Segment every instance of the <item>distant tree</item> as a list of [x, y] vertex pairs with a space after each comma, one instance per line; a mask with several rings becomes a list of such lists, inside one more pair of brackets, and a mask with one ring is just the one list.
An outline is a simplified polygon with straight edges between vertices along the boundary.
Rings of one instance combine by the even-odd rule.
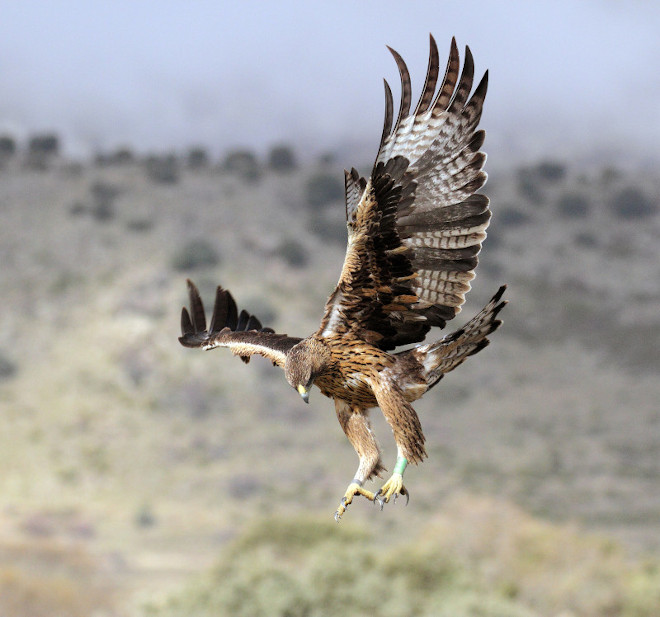
[[528, 223], [530, 219], [529, 215], [516, 208], [511, 207], [501, 208], [497, 218], [499, 225], [506, 227], [517, 227]]
[[91, 200], [90, 212], [95, 219], [100, 222], [105, 222], [111, 220], [115, 217], [115, 202], [121, 191], [117, 187], [107, 183], [98, 181], [94, 183], [90, 188]]
[[290, 266], [294, 268], [303, 268], [308, 264], [309, 258], [308, 252], [304, 245], [293, 239], [284, 239], [275, 251], [276, 255], [285, 261]]
[[255, 154], [248, 150], [234, 150], [226, 154], [222, 167], [225, 171], [237, 176], [246, 181], [255, 181], [259, 180], [262, 171], [257, 158]]
[[189, 169], [198, 170], [208, 167], [209, 163], [209, 158], [208, 151], [203, 147], [197, 146], [190, 149], [187, 154], [187, 165]]
[[175, 255], [172, 262], [172, 266], [179, 271], [185, 271], [215, 266], [220, 263], [220, 257], [213, 246], [207, 240], [200, 238], [191, 241], [184, 245]]
[[17, 145], [15, 140], [12, 136], [4, 135], [0, 137], [0, 157], [5, 158], [11, 157], [16, 153], [17, 149]]
[[564, 164], [554, 161], [543, 161], [536, 166], [536, 173], [541, 180], [546, 181], [553, 182], [561, 180], [566, 176], [566, 167]]
[[543, 192], [540, 187], [540, 183], [538, 175], [534, 169], [526, 167], [518, 170], [517, 175], [518, 193], [528, 201], [540, 204], [546, 200]]
[[270, 151], [268, 161], [270, 169], [279, 173], [286, 173], [296, 170], [297, 164], [293, 150], [290, 146], [282, 145], [274, 146]]
[[28, 153], [31, 155], [41, 155], [54, 156], [59, 154], [59, 147], [60, 149], [59, 139], [57, 135], [50, 133], [36, 135], [30, 138], [28, 148]]
[[127, 165], [133, 163], [135, 160], [135, 154], [131, 148], [127, 146], [122, 146], [113, 151], [109, 156], [109, 163], [117, 165]]
[[557, 203], [558, 210], [561, 215], [570, 218], [585, 218], [589, 213], [589, 200], [585, 196], [578, 193], [566, 193], [560, 197]]
[[591, 232], [579, 232], [575, 237], [575, 244], [590, 249], [598, 247], [598, 236]]
[[646, 194], [636, 187], [627, 187], [615, 194], [610, 205], [614, 213], [621, 218], [642, 218], [651, 216], [658, 212], [658, 203], [650, 199]]
[[146, 166], [145, 166], [147, 177], [155, 183], [166, 184], [176, 184], [179, 180], [180, 175], [179, 162], [175, 155], [153, 155], [146, 158]]
[[329, 173], [322, 172], [313, 175], [308, 180], [306, 184], [306, 199], [308, 204], [314, 208], [322, 208], [330, 203], [343, 199], [344, 195], [344, 185], [337, 175]]
[[14, 376], [17, 372], [17, 365], [12, 361], [0, 350], [0, 381], [9, 379]]

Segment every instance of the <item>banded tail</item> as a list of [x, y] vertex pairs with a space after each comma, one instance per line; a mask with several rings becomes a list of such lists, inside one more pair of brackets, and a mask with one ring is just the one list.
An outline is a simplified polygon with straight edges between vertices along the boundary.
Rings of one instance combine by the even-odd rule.
[[425, 377], [429, 389], [435, 385], [444, 375], [463, 363], [468, 356], [475, 354], [487, 346], [490, 342], [487, 336], [496, 330], [502, 323], [496, 316], [508, 302], [501, 300], [507, 285], [503, 285], [483, 309], [464, 326], [440, 340], [432, 343], [415, 348], [412, 352], [425, 369]]

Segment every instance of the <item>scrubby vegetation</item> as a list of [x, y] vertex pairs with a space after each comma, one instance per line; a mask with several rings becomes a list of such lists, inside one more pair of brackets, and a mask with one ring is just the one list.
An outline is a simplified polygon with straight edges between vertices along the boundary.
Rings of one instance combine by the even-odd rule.
[[[410, 473], [411, 504], [379, 511], [360, 499], [338, 527], [331, 516], [356, 463], [329, 402], [318, 395], [305, 407], [269, 361], [254, 357], [248, 368], [227, 352], [195, 353], [177, 345], [179, 310], [186, 301], [185, 277], [195, 278], [209, 310], [217, 283], [229, 288], [240, 305], [280, 332], [304, 336], [318, 326], [323, 304], [336, 282], [347, 245], [341, 165], [360, 161], [297, 162], [301, 169], [280, 174], [247, 150], [247, 172], [191, 167], [185, 151], [177, 159], [175, 183], [148, 177], [145, 158], [96, 164], [49, 156], [46, 174], [24, 168], [25, 144], [19, 144], [18, 154], [4, 161], [0, 189], [3, 309], [0, 321], [0, 542], [48, 543], [83, 553], [90, 572], [119, 582], [122, 605], [112, 613], [103, 590], [73, 567], [45, 571], [7, 559], [0, 566], [16, 589], [27, 589], [52, 605], [51, 614], [141, 615], [145, 601], [157, 615], [227, 613], [226, 607], [277, 615], [342, 610], [346, 614], [656, 617], [657, 609], [660, 470], [658, 420], [660, 341], [658, 258], [660, 180], [647, 173], [546, 163], [495, 174], [484, 190], [492, 199], [493, 220], [466, 308], [448, 328], [473, 315], [501, 283], [510, 283], [504, 324], [488, 349], [447, 378], [418, 405], [430, 458]], [[457, 507], [450, 498], [459, 488], [502, 499], [490, 507], [471, 497]], [[389, 466], [395, 454], [385, 421], [372, 414]], [[219, 565], [182, 591], [183, 582], [217, 560]], [[245, 522], [260, 515], [268, 519], [249, 529]], [[83, 604], [65, 603], [53, 588]], [[510, 508], [514, 501], [539, 520]], [[25, 600], [23, 614], [40, 614]], [[245, 181], [256, 167], [260, 182]]]
[[220, 263], [220, 257], [213, 244], [208, 240], [201, 238], [190, 241], [184, 245], [174, 256], [172, 262], [174, 269], [181, 271], [186, 271], [215, 266]]
[[270, 518], [253, 525], [226, 549], [216, 567], [162, 607], [152, 606], [147, 615], [160, 617], [232, 615], [238, 617], [343, 617], [347, 615], [441, 617], [533, 617], [568, 614], [578, 617], [648, 617], [660, 612], [660, 564], [629, 565], [618, 547], [607, 540], [585, 537], [569, 527], [556, 527], [533, 520], [514, 507], [494, 501], [464, 497], [449, 505], [447, 514], [424, 528], [415, 541], [400, 543], [385, 532], [381, 537], [366, 529], [310, 518]]

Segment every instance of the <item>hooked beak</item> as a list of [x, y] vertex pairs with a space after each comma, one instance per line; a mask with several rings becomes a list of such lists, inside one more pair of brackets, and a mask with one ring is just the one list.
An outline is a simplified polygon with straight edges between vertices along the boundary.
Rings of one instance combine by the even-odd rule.
[[298, 385], [297, 389], [301, 397], [304, 401], [304, 402], [308, 404], [309, 402], [309, 391], [302, 385]]

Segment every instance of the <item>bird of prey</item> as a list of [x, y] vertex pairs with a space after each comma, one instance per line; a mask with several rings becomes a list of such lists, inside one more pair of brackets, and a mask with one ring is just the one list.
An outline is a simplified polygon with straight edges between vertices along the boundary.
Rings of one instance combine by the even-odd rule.
[[[472, 279], [491, 214], [487, 196], [477, 192], [485, 182], [484, 130], [477, 130], [487, 89], [487, 71], [472, 93], [474, 66], [470, 47], [466, 47], [462, 71], [456, 41], [452, 39], [446, 70], [439, 86], [439, 52], [431, 35], [429, 63], [421, 96], [411, 113], [411, 79], [403, 58], [390, 48], [401, 77], [401, 101], [394, 121], [392, 91], [385, 80], [385, 120], [377, 157], [368, 180], [354, 169], [345, 172], [346, 219], [348, 236], [346, 255], [338, 284], [329, 297], [318, 330], [303, 339], [276, 333], [244, 310], [239, 313], [230, 292], [218, 286], [211, 322], [207, 329], [204, 309], [197, 287], [188, 280], [190, 307], [182, 310], [180, 344], [207, 350], [224, 346], [247, 362], [252, 354], [261, 354], [283, 369], [287, 381], [307, 403], [312, 385], [334, 400], [338, 421], [359, 456], [359, 465], [334, 514], [338, 521], [357, 494], [381, 505], [400, 495], [410, 497], [402, 479], [408, 463], [418, 464], [427, 456], [420, 419], [411, 404], [421, 397], [447, 373], [489, 344], [488, 335], [502, 323], [496, 316], [505, 304], [503, 285], [484, 308], [464, 326], [441, 339], [422, 343], [432, 328], [441, 328], [460, 311]], [[378, 406], [391, 427], [397, 447], [397, 459], [391, 476], [376, 493], [365, 489], [365, 482], [385, 472], [378, 444], [370, 426], [369, 410]]]

